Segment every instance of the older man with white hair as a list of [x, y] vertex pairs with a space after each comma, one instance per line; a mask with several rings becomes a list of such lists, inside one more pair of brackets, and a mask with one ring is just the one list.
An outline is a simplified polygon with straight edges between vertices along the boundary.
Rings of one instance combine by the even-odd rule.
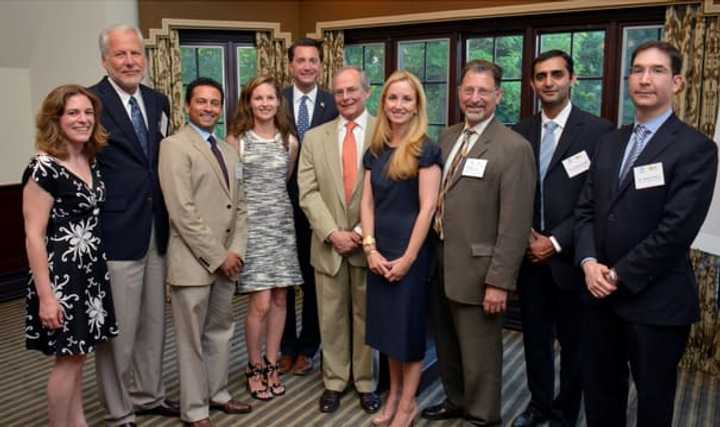
[[106, 420], [110, 426], [135, 426], [135, 415], [179, 416], [178, 403], [167, 400], [162, 379], [162, 364], [165, 331], [164, 314], [165, 253], [168, 239], [168, 218], [157, 176], [159, 142], [169, 133], [169, 103], [166, 96], [141, 84], [146, 72], [146, 62], [142, 35], [137, 28], [126, 25], [115, 25], [102, 31], [99, 41], [102, 64], [108, 75], [91, 89], [103, 102], [101, 123], [109, 133], [108, 145], [97, 158], [107, 191], [106, 202], [101, 212], [103, 237], [120, 335], [113, 341], [99, 347], [96, 360], [98, 383], [102, 401], [108, 413]]

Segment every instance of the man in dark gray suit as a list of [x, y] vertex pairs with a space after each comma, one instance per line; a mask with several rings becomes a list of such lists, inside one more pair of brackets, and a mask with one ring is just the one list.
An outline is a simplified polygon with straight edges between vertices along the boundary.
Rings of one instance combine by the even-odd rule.
[[[541, 103], [541, 111], [519, 122], [514, 128], [531, 143], [537, 162], [539, 172], [532, 229], [529, 238], [530, 244], [519, 275], [518, 286], [521, 307], [524, 349], [528, 386], [532, 398], [525, 411], [513, 421], [513, 427], [537, 426], [551, 418], [552, 424], [574, 426], [578, 416], [581, 398], [581, 363], [580, 352], [582, 309], [581, 292], [584, 287], [582, 273], [574, 261], [574, 210], [578, 196], [584, 183], [597, 142], [601, 136], [613, 129], [613, 125], [580, 109], [570, 102], [570, 88], [576, 81], [571, 57], [563, 51], [551, 50], [540, 54], [533, 60], [530, 84]], [[556, 337], [561, 346], [560, 394], [555, 398], [554, 346]]]
[[500, 413], [502, 374], [502, 315], [506, 308], [507, 291], [514, 290], [519, 267], [528, 244], [536, 179], [536, 168], [532, 149], [524, 138], [495, 119], [495, 110], [502, 97], [500, 86], [502, 70], [496, 65], [486, 61], [477, 60], [468, 63], [463, 70], [462, 81], [458, 94], [465, 121], [443, 131], [440, 138], [444, 164], [443, 177], [434, 228], [437, 235], [439, 269], [434, 285], [432, 308], [439, 366], [447, 397], [443, 403], [424, 409], [423, 417], [436, 420], [463, 416], [467, 425], [495, 425], [501, 422]]
[[[312, 369], [312, 359], [320, 345], [320, 333], [316, 297], [314, 272], [310, 262], [310, 245], [312, 234], [309, 222], [299, 205], [299, 193], [297, 179], [297, 162], [288, 184], [288, 192], [292, 203], [299, 262], [304, 282], [302, 286], [303, 296], [301, 327], [299, 337], [296, 331], [295, 300], [295, 289], [290, 289], [287, 296], [287, 312], [285, 326], [281, 344], [280, 373], [291, 372], [296, 375], [304, 375]], [[322, 70], [322, 46], [319, 41], [307, 38], [300, 38], [288, 49], [289, 69], [294, 83], [282, 91], [282, 95], [288, 103], [290, 118], [301, 146], [305, 132], [309, 129], [335, 119], [338, 113], [333, 95], [317, 86], [317, 82]]]

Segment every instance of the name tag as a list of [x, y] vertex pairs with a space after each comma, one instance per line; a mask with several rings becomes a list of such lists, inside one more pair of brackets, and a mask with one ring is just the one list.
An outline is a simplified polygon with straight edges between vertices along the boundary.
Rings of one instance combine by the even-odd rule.
[[463, 169], [462, 176], [465, 176], [479, 178], [483, 178], [487, 164], [487, 159], [483, 159], [467, 158]]
[[633, 169], [635, 187], [637, 190], [656, 187], [665, 185], [663, 166], [661, 162], [635, 167]]
[[169, 121], [167, 116], [163, 110], [159, 124], [159, 129], [163, 137], [166, 137], [168, 133], [168, 127]]
[[572, 178], [586, 171], [590, 168], [591, 162], [585, 150], [584, 150], [576, 154], [563, 160], [562, 163], [569, 178]]
[[238, 181], [242, 181], [243, 179], [243, 165], [241, 161], [237, 161], [235, 167], [235, 174], [236, 178]]

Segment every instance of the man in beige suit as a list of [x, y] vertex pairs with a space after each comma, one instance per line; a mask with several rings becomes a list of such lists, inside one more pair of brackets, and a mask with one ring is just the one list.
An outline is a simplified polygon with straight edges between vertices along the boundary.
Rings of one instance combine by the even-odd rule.
[[376, 387], [372, 349], [365, 344], [366, 284], [366, 260], [363, 254], [361, 232], [358, 226], [363, 173], [362, 158], [371, 138], [375, 120], [364, 108], [369, 95], [369, 83], [364, 73], [356, 67], [344, 67], [335, 74], [333, 81], [333, 92], [340, 115], [337, 119], [308, 131], [305, 135], [299, 161], [298, 178], [300, 206], [308, 217], [312, 230], [311, 261], [315, 274], [319, 321], [322, 346], [324, 391], [319, 402], [321, 412], [334, 412], [339, 406], [341, 395], [352, 379], [359, 396], [361, 407], [368, 413], [377, 412], [381, 402], [375, 391]]
[[507, 292], [514, 290], [517, 274], [528, 243], [527, 236], [530, 231], [537, 171], [532, 150], [527, 141], [495, 119], [495, 109], [501, 98], [501, 69], [495, 64], [484, 61], [471, 61], [464, 67], [458, 96], [466, 121], [446, 129], [440, 138], [444, 164], [443, 178], [435, 224], [438, 241], [438, 280], [434, 283], [433, 316], [439, 366], [447, 398], [443, 403], [424, 409], [423, 417], [435, 420], [464, 416], [465, 425], [499, 425], [502, 377], [502, 315], [506, 307]]
[[180, 375], [180, 399], [181, 419], [193, 426], [210, 426], [209, 408], [218, 409], [228, 413], [247, 413], [251, 406], [231, 399], [227, 384], [231, 339], [234, 331], [232, 304], [236, 280], [242, 268], [246, 244], [246, 214], [242, 191], [235, 174], [238, 159], [234, 150], [223, 141], [216, 138], [212, 132], [222, 112], [223, 95], [222, 88], [215, 80], [200, 78], [188, 84], [185, 100], [190, 123], [161, 143], [159, 162], [159, 178], [167, 206], [171, 225], [167, 258], [168, 268], [167, 281], [169, 285], [176, 331], [177, 358]]

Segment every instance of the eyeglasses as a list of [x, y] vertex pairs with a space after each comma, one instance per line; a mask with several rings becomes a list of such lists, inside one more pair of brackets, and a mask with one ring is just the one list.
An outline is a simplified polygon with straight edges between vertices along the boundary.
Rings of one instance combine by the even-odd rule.
[[475, 94], [479, 95], [482, 98], [488, 98], [498, 93], [498, 89], [490, 89], [492, 90], [484, 89], [478, 89], [476, 90], [472, 88], [468, 88], [463, 90], [462, 91], [463, 95], [467, 96], [471, 96]]
[[647, 73], [652, 77], [658, 77], [671, 74], [671, 71], [667, 67], [661, 66], [641, 67], [643, 66], [633, 66], [630, 70], [630, 75], [637, 77], [641, 77]]

